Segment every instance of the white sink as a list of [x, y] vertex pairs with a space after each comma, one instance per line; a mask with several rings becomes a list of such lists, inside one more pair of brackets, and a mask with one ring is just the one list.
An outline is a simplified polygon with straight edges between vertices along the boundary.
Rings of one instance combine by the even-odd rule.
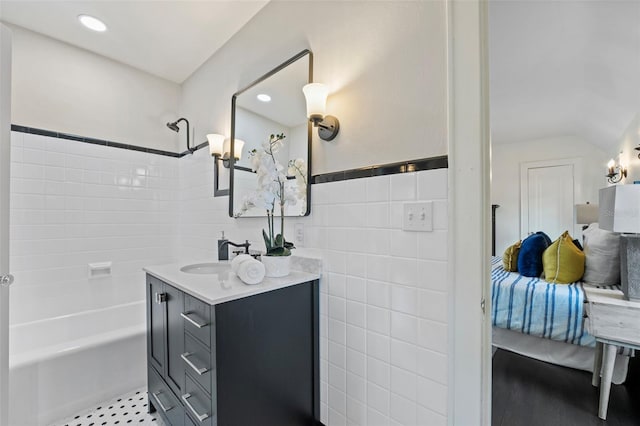
[[196, 274], [218, 274], [231, 271], [230, 264], [224, 263], [218, 263], [213, 262], [209, 263], [200, 263], [187, 265], [180, 268], [180, 271], [187, 273]]

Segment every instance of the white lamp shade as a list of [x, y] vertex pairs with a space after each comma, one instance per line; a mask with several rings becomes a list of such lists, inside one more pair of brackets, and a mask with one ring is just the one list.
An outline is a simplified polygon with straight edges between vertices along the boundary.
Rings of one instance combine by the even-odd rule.
[[[234, 150], [234, 155], [235, 159], [240, 160], [242, 157], [242, 153], [244, 146], [245, 142], [243, 140], [235, 138], [234, 141], [235, 141]], [[226, 139], [225, 141], [224, 139], [224, 145], [223, 150], [225, 154], [229, 154], [230, 157], [230, 139]]]
[[319, 116], [324, 117], [326, 109], [326, 101], [329, 93], [328, 88], [326, 85], [319, 83], [312, 83], [305, 85], [302, 89], [306, 99], [307, 113], [307, 117], [310, 118]]
[[589, 224], [593, 223], [598, 222], [599, 218], [599, 206], [595, 204], [575, 204], [576, 220], [576, 224]]
[[599, 194], [599, 228], [615, 232], [628, 233], [640, 233], [640, 185], [637, 184], [633, 185], [616, 185], [600, 189]]
[[211, 155], [217, 155], [222, 156], [223, 152], [223, 148], [225, 137], [219, 134], [208, 134], [206, 135], [209, 145], [209, 150]]

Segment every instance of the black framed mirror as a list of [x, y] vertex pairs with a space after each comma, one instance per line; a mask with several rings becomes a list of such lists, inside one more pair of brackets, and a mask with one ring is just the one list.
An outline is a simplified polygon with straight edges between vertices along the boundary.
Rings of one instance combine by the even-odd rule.
[[[273, 158], [282, 166], [286, 175], [287, 190], [296, 197], [286, 204], [284, 216], [305, 216], [310, 214], [311, 148], [311, 124], [306, 115], [306, 103], [301, 87], [313, 81], [313, 53], [309, 50], [303, 50], [232, 96], [230, 160], [229, 213], [230, 217], [266, 217], [266, 209], [253, 205], [250, 200], [255, 199], [258, 189], [258, 175], [254, 171], [252, 160], [258, 151], [268, 146], [270, 135], [284, 135]], [[279, 217], [281, 213], [277, 208], [274, 212]], [[240, 153], [236, 154], [239, 147]]]

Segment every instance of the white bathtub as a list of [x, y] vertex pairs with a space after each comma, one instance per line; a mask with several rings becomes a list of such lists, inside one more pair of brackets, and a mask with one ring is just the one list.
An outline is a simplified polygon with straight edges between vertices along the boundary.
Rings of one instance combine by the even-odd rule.
[[9, 426], [45, 426], [128, 391], [146, 386], [145, 301], [141, 301], [105, 308], [10, 326], [10, 401]]

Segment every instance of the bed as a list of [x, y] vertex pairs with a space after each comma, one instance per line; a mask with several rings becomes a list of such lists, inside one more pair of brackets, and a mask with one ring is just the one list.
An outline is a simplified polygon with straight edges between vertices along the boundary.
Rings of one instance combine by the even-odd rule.
[[[525, 277], [517, 273], [505, 271], [500, 257], [492, 257], [491, 264], [492, 293], [491, 306], [493, 333], [493, 346], [547, 362], [592, 372], [595, 340], [585, 329], [584, 318], [584, 304], [589, 292], [620, 291], [618, 286], [593, 287], [580, 282], [569, 284], [550, 284], [539, 278]], [[614, 383], [623, 383], [626, 376], [629, 352], [619, 354], [614, 373]]]

